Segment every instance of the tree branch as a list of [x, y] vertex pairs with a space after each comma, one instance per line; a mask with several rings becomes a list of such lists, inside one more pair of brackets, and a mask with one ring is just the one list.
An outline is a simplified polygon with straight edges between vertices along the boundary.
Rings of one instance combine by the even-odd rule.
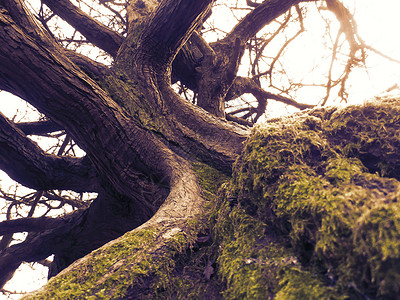
[[237, 117], [231, 114], [227, 114], [226, 117], [227, 120], [230, 121], [237, 123], [241, 125], [252, 127], [254, 124], [251, 122], [244, 119], [240, 117]]
[[53, 132], [63, 130], [63, 128], [54, 122], [50, 120], [46, 120], [44, 121], [30, 122], [26, 122], [16, 123], [15, 126], [19, 129], [26, 135], [42, 135]]
[[60, 225], [63, 221], [58, 218], [42, 217], [38, 218], [34, 218], [30, 217], [31, 218], [25, 218], [9, 220], [0, 222], [0, 235], [10, 234], [20, 232], [39, 232], [44, 231], [49, 229], [53, 229]]
[[152, 65], [161, 66], [169, 66], [182, 46], [187, 41], [191, 34], [198, 26], [206, 15], [213, 0], [164, 0], [159, 5], [147, 23], [145, 29], [142, 34], [139, 43], [140, 55], [147, 58], [148, 61], [156, 62]]
[[42, 149], [35, 143], [30, 140], [8, 120], [0, 113], [0, 168], [7, 173], [10, 177], [24, 185], [31, 188], [40, 190], [57, 189], [70, 189], [78, 192], [97, 191], [97, 182], [96, 173], [91, 164], [86, 160], [81, 158], [67, 157], [61, 157], [44, 153]]
[[254, 7], [253, 8], [260, 6], [258, 5], [261, 5], [261, 3], [258, 3], [254, 1], [250, 0], [246, 0], [246, 4], [250, 7]]
[[[42, 260], [53, 254], [58, 244], [62, 241], [62, 237], [71, 230], [71, 225], [74, 224], [73, 219], [77, 220], [82, 214], [82, 211], [77, 211], [64, 218], [55, 218], [53, 223], [54, 227], [42, 233], [29, 234], [25, 241], [21, 243], [13, 245], [9, 247], [0, 253], [0, 290], [10, 278], [11, 279], [15, 271], [23, 261], [32, 262]], [[18, 227], [26, 227], [20, 224], [22, 221], [15, 220]], [[9, 220], [6, 224], [10, 227]], [[31, 219], [29, 222], [34, 223]], [[37, 223], [36, 226], [40, 226]]]
[[243, 77], [236, 77], [230, 89], [226, 98], [226, 101], [232, 100], [246, 93], [251, 93], [257, 98], [263, 99], [264, 101], [270, 99], [284, 103], [300, 109], [302, 110], [315, 107], [315, 105], [306, 104], [302, 103], [299, 103], [292, 99], [285, 97], [281, 95], [277, 95], [266, 91], [259, 87], [252, 79]]
[[291, 6], [298, 4], [302, 0], [269, 0], [260, 4], [251, 12], [244, 17], [225, 38], [216, 42], [211, 44], [215, 54], [211, 60], [206, 58], [202, 61], [201, 70], [201, 76], [198, 86], [198, 93], [197, 104], [201, 107], [215, 115], [220, 117], [224, 117], [224, 105], [225, 97], [238, 71], [239, 65], [245, 51], [246, 42], [253, 37], [266, 25], [274, 20], [280, 15], [291, 8]]
[[79, 53], [71, 50], [65, 49], [65, 55], [75, 64], [80, 67], [83, 72], [84, 72], [92, 78], [94, 77], [99, 78], [103, 78], [110, 75], [112, 73], [109, 67], [101, 63], [95, 61], [91, 59], [86, 56]]
[[[3, 13], [0, 17], [0, 65], [4, 66], [0, 73], [0, 87], [5, 89], [27, 100], [47, 116], [64, 127], [74, 140], [87, 154], [105, 181], [110, 180], [117, 191], [124, 195], [132, 196], [137, 186], [138, 173], [164, 178], [164, 182], [168, 185], [170, 178], [170, 168], [168, 164], [170, 152], [165, 149], [165, 145], [150, 131], [138, 124], [133, 117], [129, 117], [123, 109], [97, 84], [86, 75], [68, 59], [64, 57], [64, 51], [56, 44], [42, 35], [36, 35], [34, 39], [26, 35], [25, 31], [15, 24], [9, 14]], [[207, 146], [213, 149], [212, 155], [218, 156], [224, 163], [224, 168], [231, 165], [233, 159], [241, 147], [233, 149], [226, 147], [231, 145], [240, 146], [245, 137], [230, 130], [221, 129], [221, 125], [215, 126], [216, 121], [208, 118], [199, 117], [202, 126], [192, 122], [190, 126], [197, 130], [201, 127], [214, 128], [208, 129]], [[193, 150], [193, 137], [205, 133], [199, 131], [193, 133], [190, 137], [184, 136], [186, 146]], [[154, 86], [146, 82], [142, 85], [144, 94], [148, 88], [150, 99], [154, 92]], [[224, 131], [224, 141], [215, 145], [215, 132]], [[182, 111], [183, 122], [188, 122], [187, 113]], [[130, 95], [133, 105], [139, 101]], [[170, 95], [164, 96], [175, 100], [176, 94]], [[182, 128], [182, 132], [188, 133], [188, 128]], [[3, 53], [14, 53], [11, 60], [9, 55]], [[175, 111], [177, 104], [173, 104]]]
[[225, 38], [220, 41], [222, 43], [229, 41], [233, 41], [237, 38], [239, 38], [244, 42], [255, 36], [262, 28], [274, 20], [293, 6], [301, 2], [316, 2], [314, 1], [290, 0], [267, 0], [260, 4], [250, 13], [245, 16], [233, 29]]
[[75, 28], [93, 44], [103, 50], [107, 52], [112, 56], [115, 57], [122, 42], [123, 38], [117, 33], [111, 30], [106, 26], [95, 20], [67, 0], [43, 0], [42, 2], [46, 4], [51, 10]]

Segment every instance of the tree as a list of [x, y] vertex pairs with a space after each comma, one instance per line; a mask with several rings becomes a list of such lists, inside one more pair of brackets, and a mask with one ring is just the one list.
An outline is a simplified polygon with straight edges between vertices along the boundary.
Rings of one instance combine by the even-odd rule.
[[[264, 78], [272, 79], [275, 65], [282, 52], [299, 33], [287, 39], [272, 61], [269, 70], [263, 71], [260, 65], [265, 56], [263, 50], [275, 36], [260, 38], [257, 33], [283, 14], [276, 33], [284, 31], [289, 22], [297, 22], [303, 30], [303, 9], [313, 1], [288, 0], [246, 1], [249, 11], [224, 38], [209, 45], [199, 32], [211, 12], [212, 0], [180, 0], [98, 1], [113, 13], [106, 26], [67, 0], [59, 1], [45, 0], [35, 17], [23, 1], [1, 0], [0, 5], [0, 88], [26, 100], [43, 114], [42, 121], [16, 124], [1, 115], [0, 166], [12, 179], [39, 192], [24, 201], [32, 207], [28, 217], [8, 220], [0, 223], [1, 242], [0, 281], [3, 286], [22, 262], [41, 261], [54, 254], [50, 269], [50, 276], [60, 273], [44, 293], [49, 297], [89, 297], [122, 298], [153, 297], [156, 292], [173, 297], [186, 297], [179, 289], [172, 291], [168, 287], [188, 284], [173, 278], [196, 276], [205, 273], [200, 286], [217, 296], [223, 287], [209, 281], [216, 267], [212, 252], [218, 237], [206, 224], [216, 220], [216, 209], [208, 209], [219, 184], [232, 174], [232, 165], [244, 148], [249, 129], [265, 112], [268, 98], [304, 109], [314, 106], [297, 102], [286, 95], [272, 93], [263, 88]], [[325, 105], [335, 85], [339, 87], [339, 96], [345, 98], [345, 83], [353, 67], [364, 62], [367, 46], [358, 35], [352, 15], [339, 0], [328, 0], [320, 5], [334, 13], [342, 25], [333, 49], [333, 63], [340, 46], [340, 36], [344, 34], [350, 49], [342, 72], [336, 80], [331, 66], [323, 100]], [[247, 208], [249, 218], [260, 212], [259, 222], [274, 223], [268, 216], [268, 209], [247, 203], [248, 191], [231, 188], [229, 193], [217, 199], [225, 211], [219, 213], [228, 219], [231, 211]], [[32, 217], [37, 203], [54, 200], [71, 203], [76, 210], [60, 217]], [[65, 140], [55, 154], [46, 153], [26, 136], [65, 131]], [[102, 50], [113, 61], [110, 66], [92, 60], [69, 47], [81, 48], [90, 43]], [[71, 38], [62, 38], [49, 22], [58, 15], [84, 36], [85, 40], [76, 40], [76, 31]], [[353, 294], [373, 296], [387, 293], [381, 286], [365, 287], [369, 279], [354, 282]], [[96, 198], [90, 203], [76, 199], [63, 198], [54, 190], [71, 190], [77, 193], [96, 192]], [[238, 77], [238, 69], [246, 49], [252, 58], [250, 77]], [[259, 106], [246, 105], [236, 108], [228, 104], [246, 93], [253, 94]], [[82, 158], [64, 154], [66, 146], [73, 141], [86, 153]], [[315, 235], [303, 233], [307, 246], [298, 247], [305, 262]], [[204, 267], [201, 272], [184, 273], [185, 265], [193, 266], [196, 259], [202, 260]], [[233, 274], [224, 274], [229, 287], [224, 295], [235, 297]], [[10, 246], [14, 232], [29, 232], [25, 241]], [[178, 81], [181, 93], [192, 90], [192, 97], [185, 99], [170, 85]], [[263, 265], [267, 263], [249, 257], [246, 265]], [[295, 255], [284, 254], [287, 266], [295, 263]], [[305, 151], [311, 155], [324, 152], [318, 148]], [[234, 172], [233, 179], [240, 182], [244, 179]], [[279, 225], [288, 229], [284, 217]], [[187, 255], [187, 251], [197, 251], [195, 256]], [[83, 288], [85, 282], [92, 282], [92, 286]], [[319, 128], [315, 120], [309, 127]], [[271, 284], [270, 296], [276, 293]], [[258, 228], [258, 222], [247, 228]], [[394, 291], [384, 285], [390, 295]], [[185, 285], [181, 290], [190, 293]], [[331, 182], [340, 180], [333, 176]], [[289, 82], [292, 87], [300, 84]]]

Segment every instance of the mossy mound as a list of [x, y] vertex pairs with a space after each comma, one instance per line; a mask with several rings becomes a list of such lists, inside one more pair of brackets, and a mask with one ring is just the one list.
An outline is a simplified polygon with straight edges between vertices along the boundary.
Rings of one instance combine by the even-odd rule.
[[[397, 150], [400, 144], [400, 101], [390, 101], [350, 107], [342, 110], [314, 110], [306, 114], [269, 122], [255, 129], [235, 167], [230, 191], [231, 199], [237, 199], [238, 203], [229, 214], [222, 213], [227, 219], [218, 223], [222, 246], [219, 259], [223, 267], [221, 272], [228, 284], [227, 294], [242, 282], [231, 283], [233, 277], [252, 278], [264, 287], [269, 286], [270, 297], [292, 299], [334, 299], [339, 298], [358, 299], [395, 299], [400, 292], [400, 184], [397, 179], [400, 175], [400, 155]], [[284, 263], [278, 264], [276, 283], [272, 280], [270, 264], [278, 247], [279, 256], [286, 257], [290, 268]], [[248, 258], [254, 263], [247, 266], [242, 262], [235, 265], [230, 255], [241, 260]], [[273, 247], [268, 246], [262, 247], [265, 239], [272, 241]], [[254, 298], [250, 292], [240, 298]], [[313, 286], [308, 289], [298, 290], [299, 286]], [[246, 217], [233, 217], [239, 211]], [[248, 268], [258, 268], [258, 271], [242, 271]], [[232, 298], [242, 294], [232, 291]], [[251, 228], [240, 228], [251, 224]], [[226, 222], [238, 223], [232, 226]], [[224, 261], [225, 256], [230, 263]]]
[[311, 269], [303, 266], [292, 247], [288, 244], [286, 239], [277, 235], [263, 222], [247, 214], [243, 208], [231, 204], [229, 197], [220, 203], [220, 208], [216, 211], [214, 232], [215, 242], [218, 246], [215, 250], [218, 269], [218, 278], [222, 283], [222, 295], [224, 299], [280, 299], [284, 300], [293, 299], [344, 299]]

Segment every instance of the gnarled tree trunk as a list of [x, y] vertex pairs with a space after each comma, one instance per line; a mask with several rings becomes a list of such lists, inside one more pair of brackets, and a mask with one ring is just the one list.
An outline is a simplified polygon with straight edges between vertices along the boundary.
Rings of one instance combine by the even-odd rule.
[[[31, 233], [23, 245], [9, 247], [3, 254], [0, 263], [3, 285], [22, 261], [36, 261], [55, 253], [51, 276], [55, 274], [73, 262], [101, 245], [146, 222], [146, 227], [182, 229], [184, 222], [202, 211], [204, 204], [203, 196], [190, 162], [205, 161], [228, 174], [247, 134], [246, 129], [217, 118], [181, 99], [170, 87], [171, 64], [178, 51], [200, 24], [212, 1], [181, 1], [145, 2], [141, 7], [142, 15], [137, 15], [137, 1], [132, 1], [128, 17], [129, 25], [126, 39], [121, 37], [73, 10], [68, 1], [44, 1], [56, 12], [72, 24], [86, 24], [81, 29], [93, 42], [114, 56], [114, 65], [109, 68], [63, 49], [38, 25], [22, 1], [1, 1], [0, 63], [2, 67], [0, 78], [0, 87], [29, 102], [61, 128], [66, 130], [87, 154], [83, 159], [58, 158], [46, 154], [33, 143], [13, 124], [2, 117], [2, 138], [7, 144], [1, 148], [3, 169], [15, 179], [34, 189], [68, 188], [77, 191], [95, 191], [99, 196], [88, 209], [76, 213], [51, 225], [44, 223]], [[27, 229], [32, 220], [25, 220]]]
[[[185, 286], [185, 260], [176, 259], [177, 255], [193, 250], [205, 266], [204, 274], [208, 294], [220, 297], [221, 288], [209, 281], [215, 269], [214, 254], [208, 253], [210, 238], [206, 228], [205, 211], [219, 184], [231, 174], [233, 164], [243, 149], [243, 143], [249, 135], [248, 128], [224, 120], [224, 102], [246, 92], [253, 92], [263, 99], [277, 97], [262, 90], [254, 80], [235, 76], [247, 41], [264, 26], [302, 0], [264, 1], [239, 23], [225, 39], [208, 45], [196, 32], [209, 13], [212, 0], [163, 0], [129, 1], [126, 36], [122, 36], [90, 18], [66, 0], [43, 0], [50, 9], [80, 31], [89, 41], [109, 54], [113, 59], [112, 67], [107, 67], [62, 47], [39, 25], [21, 0], [0, 0], [0, 87], [29, 102], [51, 120], [41, 125], [49, 130], [65, 130], [86, 153], [84, 159], [49, 155], [28, 139], [29, 129], [0, 116], [0, 167], [17, 181], [37, 190], [68, 189], [79, 192], [97, 192], [98, 196], [88, 208], [84, 207], [62, 218], [28, 218], [15, 222], [2, 222], [0, 234], [22, 231], [30, 232], [23, 243], [7, 247], [0, 255], [0, 285], [4, 285], [22, 261], [38, 261], [55, 254], [50, 275], [56, 275], [47, 287], [27, 298], [50, 298], [76, 299], [89, 297], [135, 299], [155, 296], [159, 292], [167, 292], [169, 297], [185, 298], [195, 292], [186, 287], [183, 295], [178, 289], [172, 292], [166, 286]], [[171, 77], [184, 83], [198, 93], [197, 107], [178, 96], [171, 87]], [[235, 197], [227, 197], [219, 203], [228, 215], [238, 209]], [[245, 264], [264, 263], [250, 257]], [[168, 275], [181, 275], [179, 282]], [[234, 275], [225, 275], [228, 283]], [[7, 244], [7, 239], [3, 237], [2, 243]], [[310, 107], [296, 103], [301, 108]], [[285, 102], [293, 101], [282, 97]]]

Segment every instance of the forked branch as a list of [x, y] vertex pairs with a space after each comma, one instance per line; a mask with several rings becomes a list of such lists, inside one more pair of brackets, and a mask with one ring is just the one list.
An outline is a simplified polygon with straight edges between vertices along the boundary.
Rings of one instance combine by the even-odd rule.
[[0, 163], [1, 169], [8, 173], [10, 177], [28, 187], [39, 190], [60, 189], [70, 189], [78, 192], [93, 191], [97, 190], [98, 184], [95, 171], [91, 164], [87, 160], [80, 158], [68, 157], [64, 157], [47, 154], [35, 143], [29, 139], [8, 120], [4, 116], [0, 114]]

